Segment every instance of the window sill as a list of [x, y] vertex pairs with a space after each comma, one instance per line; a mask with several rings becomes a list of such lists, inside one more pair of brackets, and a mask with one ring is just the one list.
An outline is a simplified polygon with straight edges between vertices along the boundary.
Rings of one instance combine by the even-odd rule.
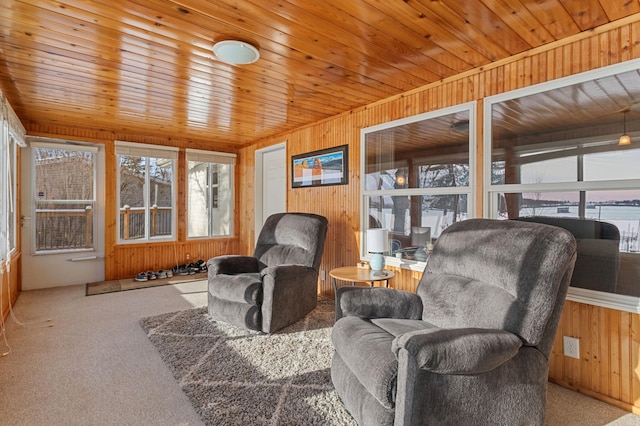
[[[640, 298], [633, 296], [604, 292], [574, 287], [569, 287], [566, 300], [626, 312], [640, 314]], [[423, 272], [426, 266], [426, 262], [415, 261], [395, 258], [388, 256], [385, 259], [385, 265], [398, 268], [414, 271]], [[369, 262], [370, 256], [361, 259]]]
[[[401, 259], [389, 256], [385, 256], [385, 265], [388, 266], [404, 269], [421, 272], [423, 272], [426, 265], [426, 261], [418, 261], [405, 259]], [[371, 256], [366, 256], [361, 258], [361, 262], [362, 261], [370, 262]]]
[[640, 314], [640, 298], [632, 296], [623, 295], [573, 287], [569, 287], [569, 290], [566, 299], [570, 301], [592, 305], [621, 311]]

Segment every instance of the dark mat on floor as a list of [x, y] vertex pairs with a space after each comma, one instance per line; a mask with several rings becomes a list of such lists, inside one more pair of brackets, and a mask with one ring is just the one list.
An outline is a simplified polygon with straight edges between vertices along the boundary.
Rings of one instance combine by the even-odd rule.
[[123, 279], [90, 283], [86, 283], [86, 296], [96, 295], [122, 291], [139, 289], [166, 285], [177, 284], [187, 282], [198, 281], [207, 279], [207, 272], [202, 272], [191, 275], [179, 276], [178, 275], [168, 278], [159, 279], [144, 281], [142, 282], [136, 281], [132, 278]]

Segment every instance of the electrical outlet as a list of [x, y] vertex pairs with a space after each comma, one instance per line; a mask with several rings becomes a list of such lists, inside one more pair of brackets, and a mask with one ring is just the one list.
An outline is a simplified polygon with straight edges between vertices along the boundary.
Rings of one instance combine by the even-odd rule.
[[190, 260], [190, 254], [187, 253], [186, 256], [186, 260]]
[[567, 336], [563, 336], [563, 351], [565, 356], [571, 357], [576, 359], [580, 359], [579, 346], [579, 339]]
[[321, 281], [325, 281], [326, 277], [326, 272], [325, 270], [321, 270], [320, 273], [320, 277]]

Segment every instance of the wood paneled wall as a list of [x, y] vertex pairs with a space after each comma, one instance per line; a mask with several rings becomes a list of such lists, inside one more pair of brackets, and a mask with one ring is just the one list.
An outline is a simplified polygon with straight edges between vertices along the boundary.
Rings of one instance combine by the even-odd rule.
[[19, 273], [20, 257], [14, 255], [10, 262], [9, 270], [7, 271], [4, 265], [0, 265], [2, 269], [2, 274], [0, 277], [0, 290], [1, 294], [0, 315], [1, 317], [0, 322], [1, 324], [2, 319], [6, 319], [9, 314], [10, 302], [12, 307], [18, 297], [20, 290]]
[[[548, 46], [533, 50], [506, 60], [370, 105], [258, 143], [241, 151], [241, 184], [239, 188], [241, 232], [240, 247], [249, 248], [254, 244], [253, 225], [254, 170], [253, 160], [255, 150], [287, 140], [287, 157], [305, 152], [349, 144], [349, 185], [288, 189], [288, 211], [307, 211], [325, 215], [329, 220], [329, 231], [321, 267], [325, 272], [344, 265], [353, 265], [359, 260], [360, 228], [360, 132], [362, 128], [475, 100], [482, 115], [482, 98], [640, 57], [640, 16], [635, 16]], [[551, 361], [550, 380], [628, 409], [640, 410], [640, 364], [638, 360], [640, 315], [571, 302], [567, 302]], [[421, 274], [416, 272], [397, 269], [391, 287], [414, 291]], [[561, 338], [564, 334], [579, 338], [581, 343], [581, 360], [576, 360], [563, 356]], [[482, 120], [478, 120], [478, 142], [479, 178], [482, 173], [483, 133]], [[319, 283], [319, 293], [330, 295], [334, 292], [328, 279]], [[477, 216], [482, 214], [482, 186], [477, 188]]]
[[[563, 386], [591, 396], [636, 413], [640, 413], [640, 315], [574, 302], [567, 301], [563, 313], [550, 360], [550, 380]], [[580, 359], [565, 357], [562, 353], [562, 335], [579, 338]]]

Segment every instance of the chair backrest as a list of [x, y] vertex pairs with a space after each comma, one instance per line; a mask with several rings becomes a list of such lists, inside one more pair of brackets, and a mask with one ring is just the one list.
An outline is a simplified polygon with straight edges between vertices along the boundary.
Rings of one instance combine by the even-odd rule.
[[547, 224], [563, 228], [571, 232], [577, 240], [582, 239], [611, 240], [617, 243], [620, 241], [620, 233], [618, 228], [614, 225], [606, 222], [590, 219], [584, 219], [565, 217], [533, 216], [528, 217], [521, 217], [514, 219], [517, 220]]
[[329, 221], [324, 217], [316, 214], [297, 213], [280, 213], [271, 215], [267, 218], [259, 235], [253, 255], [258, 259], [262, 267], [285, 264], [296, 264], [310, 267], [318, 271], [323, 251]]
[[532, 217], [520, 217], [515, 220], [548, 224], [566, 229], [574, 235], [577, 243], [577, 258], [570, 286], [601, 291], [616, 292], [618, 278], [620, 266], [620, 233], [618, 227], [610, 223], [591, 219], [585, 219], [562, 217], [530, 216]]
[[548, 356], [550, 352], [576, 258], [576, 243], [571, 233], [555, 227], [541, 224], [504, 220], [482, 219], [471, 219], [451, 225], [438, 238], [428, 262], [417, 290], [423, 302], [423, 320], [444, 328], [472, 327], [502, 329], [518, 335], [526, 345], [536, 346]]

